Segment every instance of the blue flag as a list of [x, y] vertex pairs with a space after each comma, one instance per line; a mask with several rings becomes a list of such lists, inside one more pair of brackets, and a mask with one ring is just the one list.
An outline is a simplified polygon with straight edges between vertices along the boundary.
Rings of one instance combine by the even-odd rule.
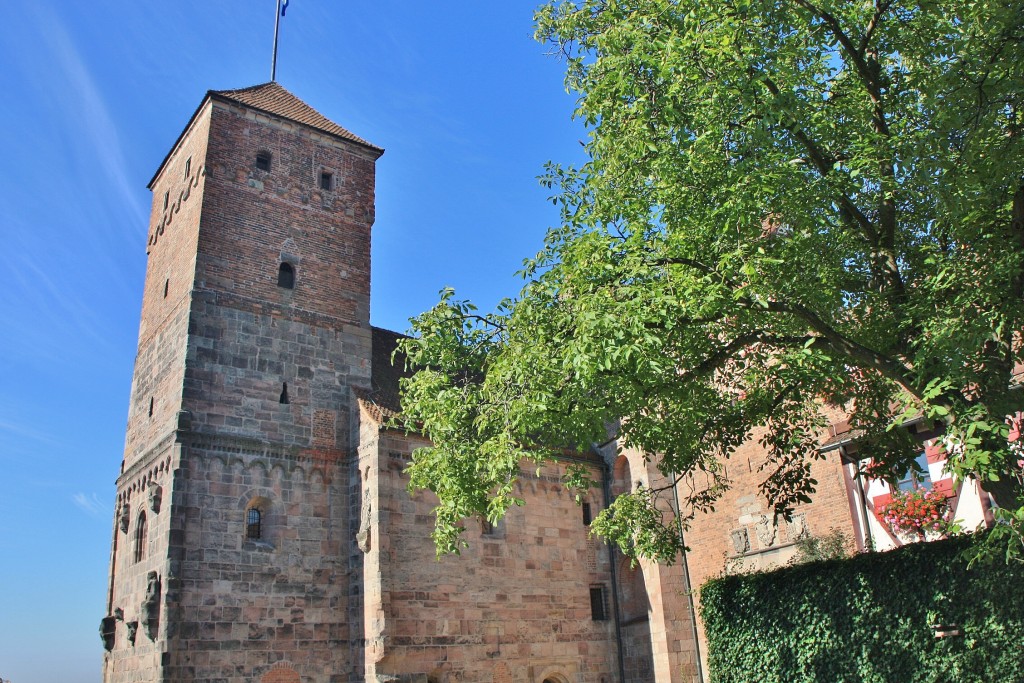
[[286, 11], [289, 1], [290, 0], [282, 0], [281, 9], [281, 17], [285, 16]]

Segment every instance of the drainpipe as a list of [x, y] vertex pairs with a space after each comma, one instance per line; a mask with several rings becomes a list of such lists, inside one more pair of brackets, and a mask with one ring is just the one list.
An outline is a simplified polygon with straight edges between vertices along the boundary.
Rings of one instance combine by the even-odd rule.
[[[619, 595], [614, 548], [613, 544], [606, 544], [609, 559], [616, 641], [619, 678], [620, 683], [626, 683], [624, 664], [624, 650], [621, 629], [621, 622], [619, 606]], [[611, 469], [607, 462], [602, 462], [602, 484], [604, 503], [606, 509], [611, 505], [611, 493], [610, 489]]]
[[[682, 520], [680, 503], [678, 495], [677, 484], [673, 483], [672, 489], [676, 512], [677, 531], [679, 537], [682, 568], [684, 573], [684, 586], [688, 600], [688, 609], [691, 621], [691, 627], [697, 676], [697, 681], [702, 682], [704, 681], [696, 620], [696, 614], [693, 593], [688, 564]], [[672, 476], [674, 480], [676, 476], [673, 472]]]
[[[852, 477], [856, 480], [863, 515], [866, 550], [871, 553], [876, 550], [871, 529], [871, 518], [873, 514], [868, 508], [866, 493], [864, 488], [863, 477], [856, 474]], [[846, 447], [841, 445], [840, 450], [842, 455], [846, 455], [848, 459], [852, 459], [847, 452]], [[845, 469], [846, 465], [842, 465]]]

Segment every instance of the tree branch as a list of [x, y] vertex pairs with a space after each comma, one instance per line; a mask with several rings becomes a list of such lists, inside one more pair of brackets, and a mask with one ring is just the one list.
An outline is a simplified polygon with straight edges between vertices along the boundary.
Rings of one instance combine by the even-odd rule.
[[[878, 233], [869, 219], [845, 193], [838, 193], [837, 200], [843, 213], [842, 217], [849, 225], [856, 229], [859, 225], [859, 230], [871, 245], [876, 245], [878, 240]], [[822, 177], [827, 176], [832, 170], [836, 160], [826, 155], [817, 144], [807, 133], [790, 121], [786, 124], [786, 128], [806, 149], [814, 166]], [[781, 93], [776, 83], [768, 77], [761, 78], [768, 89], [777, 98]]]

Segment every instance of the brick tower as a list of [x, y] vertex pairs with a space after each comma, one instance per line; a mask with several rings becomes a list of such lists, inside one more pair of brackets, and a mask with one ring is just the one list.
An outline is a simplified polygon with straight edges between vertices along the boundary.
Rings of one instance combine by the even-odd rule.
[[153, 193], [145, 287], [123, 462], [118, 480], [107, 609], [101, 628], [105, 648], [104, 681], [345, 682], [360, 675], [346, 648], [363, 636], [350, 621], [348, 527], [353, 501], [343, 454], [353, 451], [353, 390], [370, 386], [371, 334], [369, 323], [370, 232], [374, 217], [374, 163], [383, 151], [334, 124], [274, 82], [245, 89], [209, 92], [149, 184]]

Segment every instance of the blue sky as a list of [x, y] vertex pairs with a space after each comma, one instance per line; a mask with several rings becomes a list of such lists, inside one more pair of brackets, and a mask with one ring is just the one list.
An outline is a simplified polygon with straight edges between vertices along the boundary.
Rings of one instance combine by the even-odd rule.
[[[207, 90], [243, 87], [268, 81], [275, 0], [177, 0], [173, 2], [36, 0], [4, 4], [0, 26], [0, 130], [4, 130], [0, 179], [0, 266], [7, 280], [0, 294], [0, 592], [0, 677], [18, 683], [99, 683], [103, 650], [96, 630], [104, 609], [115, 478], [121, 458], [144, 275], [149, 191], [144, 187]], [[562, 88], [563, 64], [532, 40], [532, 0], [344, 3], [337, 0], [292, 0], [282, 24], [277, 81], [330, 118], [388, 151], [377, 164], [377, 209], [373, 248], [372, 323], [406, 331], [408, 318], [436, 303], [438, 290], [448, 285], [487, 308], [522, 285], [513, 273], [539, 248], [545, 230], [558, 216], [536, 179], [546, 161], [579, 162], [584, 131], [570, 119], [574, 101]]]

